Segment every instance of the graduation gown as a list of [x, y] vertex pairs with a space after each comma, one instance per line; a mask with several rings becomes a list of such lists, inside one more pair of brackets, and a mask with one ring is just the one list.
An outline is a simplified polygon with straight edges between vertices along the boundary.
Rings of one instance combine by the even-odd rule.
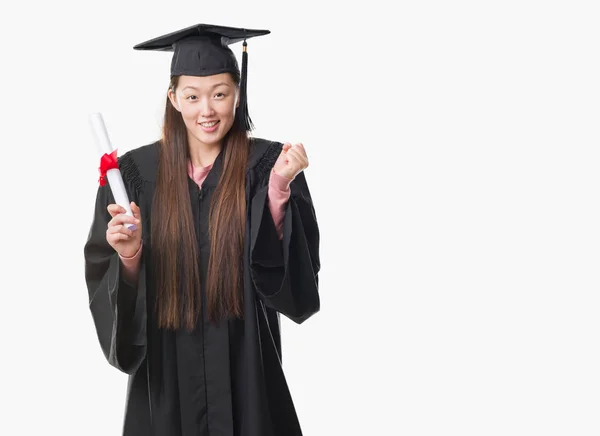
[[129, 198], [141, 207], [143, 249], [138, 283], [134, 286], [123, 279], [118, 255], [106, 240], [107, 223], [111, 219], [106, 206], [115, 202], [108, 185], [98, 188], [93, 221], [84, 250], [86, 282], [89, 294], [89, 305], [100, 345], [109, 363], [129, 376], [123, 432], [125, 436], [159, 435], [180, 436], [296, 436], [302, 433], [282, 368], [279, 318], [280, 313], [299, 324], [319, 311], [318, 276], [319, 268], [319, 230], [304, 172], [299, 173], [290, 185], [291, 193], [286, 207], [283, 228], [283, 240], [279, 240], [267, 203], [268, 183], [271, 170], [281, 151], [282, 143], [252, 138], [246, 178], [247, 220], [244, 251], [244, 319], [227, 319], [215, 326], [207, 321], [205, 290], [209, 251], [208, 228], [209, 205], [222, 169], [222, 152], [217, 158], [201, 189], [189, 178], [189, 188], [198, 242], [201, 279], [202, 314], [193, 332], [158, 329], [154, 310], [155, 281], [152, 265], [151, 208], [157, 173], [159, 145], [154, 143], [129, 151], [118, 160]]

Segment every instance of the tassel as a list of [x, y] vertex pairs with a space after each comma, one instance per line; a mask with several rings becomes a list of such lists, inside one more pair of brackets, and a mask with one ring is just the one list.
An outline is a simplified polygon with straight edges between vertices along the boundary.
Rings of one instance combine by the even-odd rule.
[[239, 109], [241, 113], [242, 121], [246, 131], [251, 131], [254, 127], [248, 112], [247, 95], [247, 66], [248, 62], [247, 43], [244, 39], [243, 45], [241, 77], [240, 90], [240, 104]]

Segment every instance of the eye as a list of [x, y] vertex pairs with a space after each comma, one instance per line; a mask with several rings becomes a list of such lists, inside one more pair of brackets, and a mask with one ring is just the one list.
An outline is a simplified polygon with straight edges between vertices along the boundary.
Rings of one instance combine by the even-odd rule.
[[225, 97], [225, 94], [221, 92], [217, 93], [215, 95], [216, 98], [221, 98]]
[[187, 100], [196, 100], [196, 96], [194, 95], [189, 95], [191, 96], [187, 96], [186, 99]]

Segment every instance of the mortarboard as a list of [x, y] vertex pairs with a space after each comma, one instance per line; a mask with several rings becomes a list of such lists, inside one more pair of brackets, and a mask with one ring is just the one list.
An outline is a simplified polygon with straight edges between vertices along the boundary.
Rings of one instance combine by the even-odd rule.
[[[247, 46], [246, 39], [269, 34], [270, 30], [262, 30], [238, 28], [205, 24], [198, 24], [147, 41], [134, 46], [134, 50], [174, 51], [171, 63], [171, 77], [178, 75], [207, 76], [228, 72], [241, 75], [240, 92], [240, 105], [239, 110], [243, 111], [242, 116], [248, 131], [252, 127], [247, 108]], [[243, 41], [242, 66], [241, 73], [236, 57], [228, 45]]]

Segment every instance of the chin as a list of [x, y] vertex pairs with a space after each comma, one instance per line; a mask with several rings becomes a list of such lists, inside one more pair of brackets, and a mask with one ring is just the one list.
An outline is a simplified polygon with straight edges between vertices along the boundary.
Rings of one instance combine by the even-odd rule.
[[224, 135], [221, 135], [220, 132], [216, 132], [212, 134], [207, 134], [204, 132], [198, 132], [195, 136], [198, 141], [204, 144], [209, 145], [216, 145], [220, 143], [224, 137]]

